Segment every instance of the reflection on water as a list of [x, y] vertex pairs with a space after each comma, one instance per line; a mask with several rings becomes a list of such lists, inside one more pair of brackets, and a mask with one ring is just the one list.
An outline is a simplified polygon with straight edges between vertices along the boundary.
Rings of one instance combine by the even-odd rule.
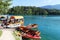
[[31, 24], [35, 23], [39, 25], [38, 26], [39, 31], [41, 31], [41, 33], [42, 39], [40, 40], [60, 40], [60, 16], [56, 17], [58, 16], [51, 16], [53, 17], [47, 16], [48, 17], [36, 16], [25, 16], [24, 19], [25, 17], [24, 21], [25, 19], [25, 25], [28, 25], [30, 23]]

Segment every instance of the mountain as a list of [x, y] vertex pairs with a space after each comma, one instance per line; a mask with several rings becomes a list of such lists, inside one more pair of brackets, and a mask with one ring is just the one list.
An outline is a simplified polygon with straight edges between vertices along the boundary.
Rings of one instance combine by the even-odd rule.
[[56, 4], [58, 5], [51, 5], [43, 6], [40, 8], [52, 9], [59, 9], [60, 11], [60, 4]]

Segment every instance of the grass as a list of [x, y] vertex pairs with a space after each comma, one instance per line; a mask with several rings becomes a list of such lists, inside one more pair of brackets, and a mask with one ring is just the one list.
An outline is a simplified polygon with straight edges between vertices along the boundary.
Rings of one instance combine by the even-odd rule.
[[2, 30], [0, 30], [0, 37], [2, 34]]
[[13, 32], [13, 36], [15, 37], [15, 40], [20, 40], [20, 37], [16, 36], [16, 34], [17, 33]]

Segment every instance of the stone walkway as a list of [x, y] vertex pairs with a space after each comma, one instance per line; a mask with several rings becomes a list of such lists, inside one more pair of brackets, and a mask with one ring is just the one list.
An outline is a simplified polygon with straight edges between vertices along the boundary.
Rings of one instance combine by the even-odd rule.
[[12, 35], [13, 31], [12, 29], [1, 29], [2, 31], [3, 32], [1, 38], [0, 36], [0, 40], [15, 40], [14, 36]]

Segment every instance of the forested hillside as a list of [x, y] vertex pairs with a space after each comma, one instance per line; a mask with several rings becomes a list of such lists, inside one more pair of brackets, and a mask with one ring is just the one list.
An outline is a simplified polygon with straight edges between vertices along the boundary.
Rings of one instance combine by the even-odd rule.
[[25, 6], [15, 6], [17, 7], [10, 8], [7, 14], [14, 15], [60, 15], [60, 10], [52, 9], [46, 9], [38, 7]]

